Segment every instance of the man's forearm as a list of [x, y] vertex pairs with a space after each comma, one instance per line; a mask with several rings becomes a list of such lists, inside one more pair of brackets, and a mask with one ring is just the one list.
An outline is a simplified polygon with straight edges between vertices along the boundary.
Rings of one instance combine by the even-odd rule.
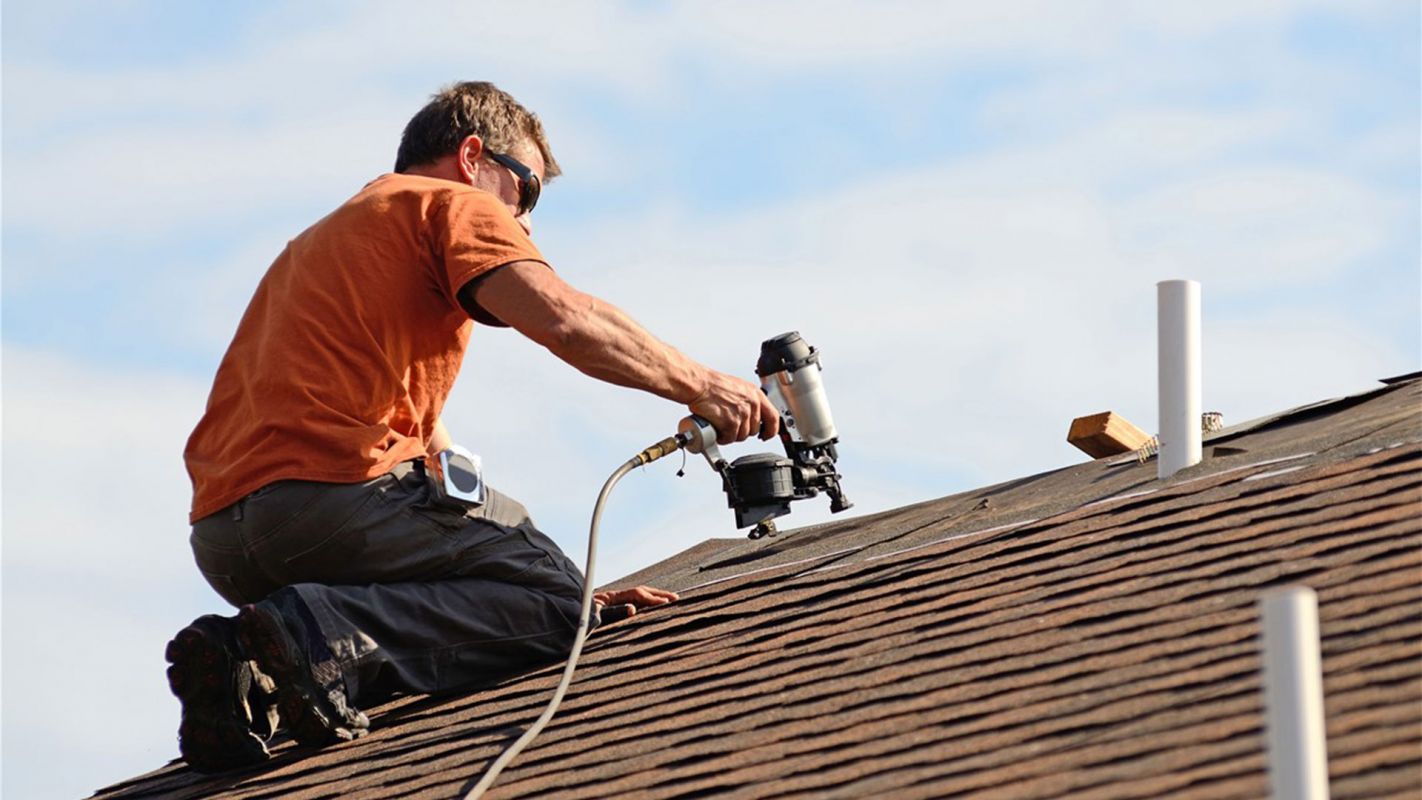
[[612, 383], [646, 391], [681, 404], [691, 404], [707, 389], [707, 370], [668, 344], [662, 342], [615, 306], [573, 288], [542, 264], [521, 261], [502, 268], [483, 282], [475, 298], [485, 309], [585, 374]]
[[646, 391], [681, 404], [691, 404], [704, 390], [706, 382], [703, 368], [676, 349], [658, 339], [620, 309], [593, 296], [582, 294], [577, 307], [554, 330], [546, 347], [558, 357], [588, 375], [612, 383]]
[[473, 303], [544, 347], [585, 374], [614, 384], [640, 389], [684, 405], [715, 427], [719, 443], [728, 444], [753, 436], [773, 437], [780, 427], [776, 411], [759, 387], [746, 380], [704, 367], [652, 335], [616, 307], [570, 287], [542, 263], [525, 261], [505, 265], [473, 285]]
[[427, 450], [428, 454], [434, 455], [450, 447], [453, 442], [441, 418], [436, 421], [430, 439]]

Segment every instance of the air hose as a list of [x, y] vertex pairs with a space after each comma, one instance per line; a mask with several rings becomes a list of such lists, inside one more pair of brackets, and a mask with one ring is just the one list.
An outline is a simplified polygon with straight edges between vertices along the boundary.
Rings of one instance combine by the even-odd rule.
[[584, 575], [585, 586], [583, 593], [578, 629], [560, 681], [552, 697], [540, 717], [511, 745], [495, 760], [478, 782], [465, 796], [465, 800], [477, 800], [490, 788], [504, 768], [540, 733], [556, 712], [571, 682], [576, 665], [589, 632], [594, 590], [593, 572], [599, 523], [607, 499], [616, 483], [631, 470], [650, 463], [682, 448], [692, 440], [692, 434], [685, 432], [664, 439], [644, 450], [617, 468], [603, 485], [592, 514]]

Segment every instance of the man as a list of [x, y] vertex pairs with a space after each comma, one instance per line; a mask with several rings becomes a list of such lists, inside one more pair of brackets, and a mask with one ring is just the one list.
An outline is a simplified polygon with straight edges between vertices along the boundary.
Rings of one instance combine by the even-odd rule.
[[[530, 240], [530, 217], [543, 183], [560, 174], [539, 120], [493, 84], [470, 82], [448, 87], [412, 118], [402, 137], [395, 168], [291, 241], [263, 278], [219, 368], [205, 412], [184, 454], [194, 486], [191, 545], [204, 578], [239, 611], [236, 617], [203, 616], [179, 632], [167, 647], [170, 686], [181, 701], [180, 751], [195, 769], [220, 770], [261, 761], [278, 719], [304, 746], [360, 737], [369, 723], [358, 707], [400, 693], [431, 693], [478, 686], [566, 656], [575, 632], [583, 583], [580, 572], [515, 501], [491, 489], [480, 507], [459, 504], [433, 490], [428, 460], [451, 444], [439, 417], [475, 324], [512, 327], [588, 375], [681, 403], [713, 424], [723, 443], [776, 435], [779, 417], [755, 385], [696, 363], [655, 338], [615, 307], [571, 287], [551, 269]], [[616, 605], [620, 616], [676, 599], [671, 592], [641, 587], [597, 595], [598, 609]]]

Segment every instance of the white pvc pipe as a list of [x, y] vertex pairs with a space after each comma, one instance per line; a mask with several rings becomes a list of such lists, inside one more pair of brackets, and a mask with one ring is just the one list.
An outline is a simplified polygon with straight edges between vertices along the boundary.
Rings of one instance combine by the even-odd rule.
[[1188, 280], [1167, 280], [1158, 283], [1158, 386], [1159, 435], [1158, 478], [1163, 479], [1186, 467], [1199, 463], [1202, 457], [1201, 408], [1200, 283]]
[[1305, 587], [1289, 587], [1263, 595], [1260, 601], [1263, 634], [1264, 680], [1268, 758], [1272, 797], [1276, 800], [1325, 800], [1329, 799], [1317, 601], [1315, 591]]

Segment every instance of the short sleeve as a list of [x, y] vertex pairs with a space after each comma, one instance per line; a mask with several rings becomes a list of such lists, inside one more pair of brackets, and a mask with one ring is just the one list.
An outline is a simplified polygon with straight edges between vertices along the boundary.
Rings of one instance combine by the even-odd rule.
[[531, 240], [503, 203], [487, 192], [472, 188], [452, 193], [433, 209], [430, 221], [437, 270], [443, 268], [438, 277], [451, 304], [460, 307], [459, 291], [468, 282], [508, 263], [526, 260], [547, 263]]

